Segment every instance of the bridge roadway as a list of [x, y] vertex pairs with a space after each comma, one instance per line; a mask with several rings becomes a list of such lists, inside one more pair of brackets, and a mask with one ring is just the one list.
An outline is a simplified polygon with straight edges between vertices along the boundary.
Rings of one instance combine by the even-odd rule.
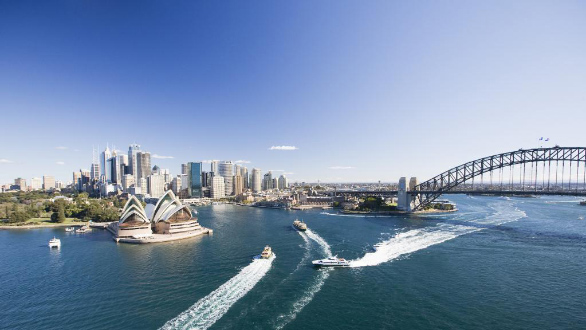
[[[525, 191], [519, 190], [449, 190], [445, 191], [423, 191], [409, 192], [411, 195], [424, 194], [428, 193], [433, 194], [437, 193], [446, 194], [462, 194], [485, 195], [551, 195], [574, 196], [586, 196], [586, 191], [582, 190], [576, 191], [563, 190], [565, 191], [523, 190]], [[398, 190], [387, 190], [385, 191], [336, 191], [334, 195], [392, 195], [398, 195]]]

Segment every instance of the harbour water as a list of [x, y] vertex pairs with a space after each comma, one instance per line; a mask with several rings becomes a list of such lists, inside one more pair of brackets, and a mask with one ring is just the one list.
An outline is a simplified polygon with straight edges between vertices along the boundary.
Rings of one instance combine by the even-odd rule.
[[[94, 329], [115, 328], [134, 329], [181, 328], [244, 329], [574, 329], [586, 327], [584, 280], [586, 276], [586, 208], [578, 205], [579, 199], [571, 197], [520, 198], [448, 196], [461, 210], [456, 213], [434, 215], [381, 217], [337, 214], [335, 210], [293, 211], [253, 208], [231, 205], [215, 205], [198, 208], [200, 224], [214, 230], [214, 235], [162, 244], [132, 245], [115, 243], [108, 232], [99, 229], [86, 234], [65, 233], [64, 229], [0, 230], [0, 329]], [[310, 261], [336, 255], [351, 260], [351, 267], [319, 270], [312, 267]], [[277, 257], [264, 263], [252, 260], [268, 243]], [[298, 232], [291, 225], [295, 218], [302, 218], [310, 229], [304, 233]], [[61, 239], [62, 249], [48, 249], [47, 242], [54, 236]], [[384, 241], [386, 245], [374, 252], [371, 245]]]

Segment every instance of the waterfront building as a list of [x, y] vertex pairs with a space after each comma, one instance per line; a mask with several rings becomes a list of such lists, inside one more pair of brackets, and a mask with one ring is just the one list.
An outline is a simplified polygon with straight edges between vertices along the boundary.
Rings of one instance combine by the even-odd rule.
[[253, 168], [252, 171], [252, 188], [253, 192], [260, 192], [262, 189], [261, 183], [262, 181], [261, 174], [261, 170], [257, 168]]
[[138, 164], [137, 157], [139, 151], [140, 153], [140, 145], [136, 144], [132, 144], [129, 146], [128, 155], [128, 165], [129, 169], [128, 174], [132, 174], [135, 178], [136, 180], [138, 174], [138, 170], [137, 168]]
[[160, 198], [156, 205], [148, 204], [146, 208], [147, 215], [152, 213], [151, 220], [151, 224], [154, 232], [158, 234], [175, 234], [197, 230], [201, 228], [197, 220], [197, 217], [192, 216], [189, 206], [183, 205], [171, 190], [169, 190]]
[[41, 190], [42, 188], [42, 179], [37, 177], [33, 177], [31, 180], [31, 189], [34, 190]]
[[26, 180], [22, 178], [18, 178], [14, 180], [15, 184], [13, 185], [20, 187], [17, 189], [20, 189], [22, 191], [26, 191], [27, 189]]
[[278, 180], [278, 188], [282, 190], [287, 189], [288, 187], [288, 181], [287, 177], [283, 174], [282, 176], [281, 174]]
[[233, 183], [234, 169], [234, 165], [232, 161], [224, 161], [219, 163], [218, 168], [218, 175], [224, 178], [225, 190], [225, 196], [228, 196], [232, 195], [233, 191]]
[[116, 238], [133, 237], [142, 237], [152, 235], [151, 223], [141, 203], [134, 195], [130, 195], [130, 196], [122, 211], [120, 219], [113, 228]]
[[243, 179], [241, 175], [238, 174], [233, 177], [233, 182], [234, 186], [233, 190], [235, 195], [237, 196], [243, 193], [244, 189], [244, 183]]
[[212, 178], [212, 183], [210, 191], [210, 197], [214, 199], [224, 198], [225, 196], [225, 181], [223, 177], [218, 175]]
[[130, 174], [126, 174], [122, 176], [122, 183], [123, 191], [125, 192], [129, 192], [129, 188], [133, 185], [135, 184], [134, 177], [134, 176]]
[[137, 174], [136, 176], [139, 180], [143, 178], [147, 178], [151, 173], [151, 156], [150, 152], [142, 152], [142, 151], [137, 153], [136, 157], [137, 161]]
[[54, 190], [56, 188], [55, 183], [55, 178], [52, 176], [43, 176], [43, 189], [46, 191]]
[[148, 178], [148, 188], [149, 188], [148, 192], [150, 196], [150, 197], [157, 198], [162, 197], [165, 192], [165, 185], [164, 176], [160, 174], [151, 174]]
[[188, 195], [193, 198], [203, 198], [202, 191], [202, 162], [188, 162], [188, 178], [189, 182], [188, 189]]
[[270, 171], [264, 175], [263, 182], [263, 190], [268, 190], [273, 189], [273, 187], [272, 172]]

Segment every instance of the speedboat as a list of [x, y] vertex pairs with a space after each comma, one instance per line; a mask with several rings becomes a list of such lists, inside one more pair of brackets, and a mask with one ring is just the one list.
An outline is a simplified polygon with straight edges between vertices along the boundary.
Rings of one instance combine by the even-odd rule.
[[60, 239], [58, 239], [54, 237], [54, 238], [49, 241], [49, 247], [52, 248], [57, 247], [55, 248], [60, 248], [61, 244], [61, 243]]
[[293, 222], [294, 227], [299, 230], [301, 231], [305, 231], [307, 230], [307, 226], [301, 219], [301, 221], [297, 219]]
[[268, 259], [273, 255], [271, 247], [267, 245], [262, 252], [260, 256], [263, 259]]
[[348, 261], [347, 260], [343, 258], [339, 258], [337, 256], [331, 257], [324, 259], [311, 261], [314, 266], [329, 267], [347, 267], [350, 265]]

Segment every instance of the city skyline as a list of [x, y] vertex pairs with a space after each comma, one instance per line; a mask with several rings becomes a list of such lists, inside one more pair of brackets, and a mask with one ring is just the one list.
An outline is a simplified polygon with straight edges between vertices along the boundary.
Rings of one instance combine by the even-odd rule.
[[245, 160], [246, 167], [287, 171], [291, 182], [396, 182], [403, 176], [426, 179], [459, 164], [491, 154], [539, 146], [542, 135], [551, 138], [545, 146], [585, 146], [581, 124], [586, 118], [586, 83], [585, 4], [578, 2], [565, 2], [413, 3], [375, 2], [365, 5], [346, 1], [334, 3], [257, 3], [225, 5], [179, 2], [173, 7], [157, 4], [93, 2], [71, 4], [8, 2], [0, 4], [0, 35], [3, 41], [0, 54], [0, 97], [5, 137], [15, 137], [0, 147], [0, 184], [46, 175], [69, 182], [73, 170], [90, 169], [92, 146], [116, 145], [123, 153], [135, 141], [151, 152], [152, 164], [179, 174], [181, 164], [201, 160]]

